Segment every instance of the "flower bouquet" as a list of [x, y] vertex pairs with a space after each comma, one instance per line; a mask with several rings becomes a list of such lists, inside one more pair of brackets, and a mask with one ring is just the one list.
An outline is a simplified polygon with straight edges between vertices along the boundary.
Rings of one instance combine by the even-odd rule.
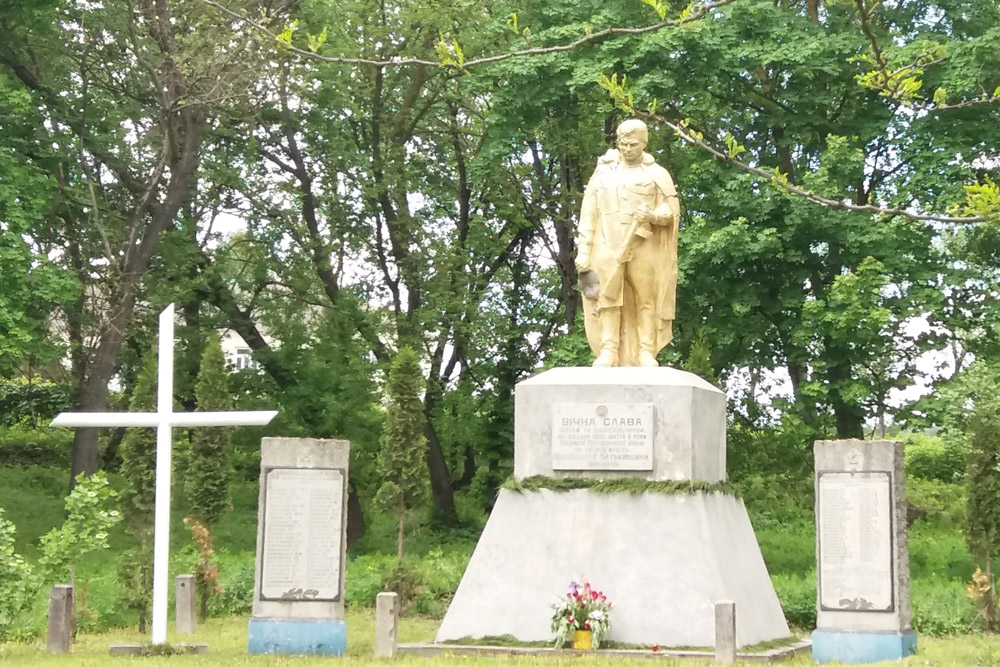
[[598, 649], [607, 636], [610, 628], [610, 612], [612, 605], [603, 593], [591, 587], [584, 578], [583, 583], [571, 582], [568, 594], [557, 604], [553, 605], [554, 612], [552, 617], [551, 630], [555, 633], [554, 646], [560, 648], [573, 638], [574, 632], [582, 630], [591, 631], [592, 647]]

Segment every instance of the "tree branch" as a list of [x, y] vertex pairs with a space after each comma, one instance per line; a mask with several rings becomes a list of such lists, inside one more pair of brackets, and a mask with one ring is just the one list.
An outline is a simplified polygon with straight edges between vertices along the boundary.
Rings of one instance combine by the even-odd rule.
[[[668, 27], [676, 27], [699, 20], [712, 10], [732, 3], [737, 0], [716, 0], [712, 2], [693, 6], [688, 16], [673, 20], [665, 20], [653, 25], [633, 28], [623, 27], [610, 27], [600, 31], [590, 33], [568, 44], [531, 48], [478, 58], [462, 62], [456, 67], [463, 69], [497, 62], [513, 58], [543, 55], [570, 51], [610, 37], [625, 35], [640, 35], [655, 32]], [[295, 54], [324, 62], [342, 64], [365, 65], [378, 67], [395, 66], [425, 66], [442, 67], [445, 63], [418, 58], [394, 58], [387, 60], [323, 56], [317, 53], [290, 45], [284, 45], [288, 50]], [[201, 0], [206, 4], [210, 5], [233, 18], [249, 25], [277, 41], [278, 35], [252, 19], [241, 15], [212, 0]]]

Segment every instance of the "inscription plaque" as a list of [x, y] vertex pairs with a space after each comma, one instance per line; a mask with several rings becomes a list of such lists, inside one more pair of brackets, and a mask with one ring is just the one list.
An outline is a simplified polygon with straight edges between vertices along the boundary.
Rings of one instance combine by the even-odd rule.
[[262, 600], [300, 600], [339, 601], [341, 586], [341, 547], [343, 521], [344, 471], [340, 469], [315, 469], [273, 468], [266, 473], [266, 477], [260, 595]]
[[894, 607], [893, 596], [893, 571], [892, 498], [889, 472], [828, 472], [819, 474], [818, 492], [819, 550], [818, 577], [821, 609], [835, 611], [892, 611]]
[[551, 438], [552, 470], [603, 470], [648, 471], [653, 469], [652, 451], [653, 447], [654, 407], [652, 403], [636, 404], [600, 404], [558, 403], [553, 405]]

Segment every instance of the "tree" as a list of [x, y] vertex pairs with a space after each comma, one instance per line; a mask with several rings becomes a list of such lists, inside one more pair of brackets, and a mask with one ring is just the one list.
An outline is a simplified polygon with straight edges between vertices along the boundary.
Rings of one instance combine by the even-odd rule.
[[[133, 428], [127, 430], [120, 447], [122, 461], [120, 471], [124, 481], [121, 497], [123, 523], [133, 542], [132, 546], [121, 555], [118, 566], [120, 577], [125, 584], [125, 604], [139, 614], [139, 632], [145, 632], [151, 599], [152, 581], [151, 563], [155, 500], [156, 436], [154, 430], [149, 428]], [[128, 409], [133, 412], [156, 412], [156, 356], [152, 351], [143, 361]]]
[[404, 553], [405, 517], [406, 510], [415, 508], [426, 495], [426, 468], [424, 426], [424, 417], [419, 394], [422, 383], [422, 375], [416, 353], [412, 349], [403, 347], [393, 361], [386, 390], [387, 423], [382, 438], [378, 459], [378, 470], [383, 480], [375, 501], [388, 511], [395, 511], [397, 518], [397, 565], [401, 565]]
[[715, 374], [711, 359], [711, 346], [704, 330], [700, 331], [692, 338], [687, 357], [683, 365], [685, 370], [699, 376], [713, 385], [719, 386], [719, 381]]
[[[229, 507], [228, 484], [230, 476], [229, 461], [229, 429], [216, 427], [212, 428], [192, 428], [192, 449], [187, 474], [186, 490], [191, 513], [210, 529]], [[226, 411], [232, 409], [232, 398], [229, 390], [226, 363], [219, 339], [213, 336], [206, 343], [202, 357], [195, 390], [198, 411]]]
[[[228, 484], [231, 474], [229, 462], [230, 435], [228, 428], [192, 428], [192, 449], [188, 464], [186, 486], [192, 518], [191, 527], [196, 544], [202, 554], [202, 561], [196, 569], [200, 606], [200, 616], [203, 622], [207, 616], [209, 598], [217, 589], [218, 569], [211, 561], [211, 529], [229, 507]], [[232, 408], [232, 400], [229, 390], [225, 358], [218, 337], [212, 336], [205, 345], [195, 388], [197, 409], [203, 411], [225, 411]]]
[[[215, 116], [253, 82], [259, 43], [253, 40], [233, 40], [227, 26], [210, 21], [203, 4], [194, 0], [155, 0], [57, 3], [16, 0], [0, 20], [0, 66], [7, 79], [19, 82], [18, 93], [30, 97], [24, 115], [40, 115], [34, 136], [17, 148], [18, 158], [46, 175], [51, 195], [44, 229], [63, 256], [66, 273], [80, 281], [80, 298], [65, 308], [66, 328], [72, 345], [78, 407], [86, 412], [106, 409], [109, 383], [142, 293], [142, 280], [158, 250], [163, 233], [177, 223], [177, 216], [195, 192], [204, 138]], [[76, 430], [71, 475], [95, 472], [97, 465], [97, 430]], [[270, 22], [288, 8], [288, 1], [249, 1], [239, 5]]]
[[970, 586], [970, 594], [977, 599], [986, 623], [987, 630], [993, 632], [1000, 630], [996, 586], [991, 562], [1000, 552], [1000, 381], [1000, 374], [995, 364], [979, 361], [959, 376], [953, 386], [946, 392], [953, 405], [950, 422], [952, 436], [959, 432], [964, 434], [967, 445], [967, 466], [965, 479], [967, 500], [964, 530], [969, 549], [978, 563], [977, 574]]

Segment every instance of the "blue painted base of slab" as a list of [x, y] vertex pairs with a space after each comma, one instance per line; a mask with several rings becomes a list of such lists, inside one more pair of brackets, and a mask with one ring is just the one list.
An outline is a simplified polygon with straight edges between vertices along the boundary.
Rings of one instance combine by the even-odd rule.
[[915, 653], [917, 649], [916, 633], [831, 630], [815, 630], [812, 634], [812, 649], [814, 661], [822, 664], [833, 662], [856, 664], [895, 660], [900, 660]]
[[346, 652], [346, 643], [347, 635], [346, 624], [343, 620], [320, 619], [287, 619], [253, 618], [249, 621], [248, 632], [248, 654], [322, 655], [343, 656]]

